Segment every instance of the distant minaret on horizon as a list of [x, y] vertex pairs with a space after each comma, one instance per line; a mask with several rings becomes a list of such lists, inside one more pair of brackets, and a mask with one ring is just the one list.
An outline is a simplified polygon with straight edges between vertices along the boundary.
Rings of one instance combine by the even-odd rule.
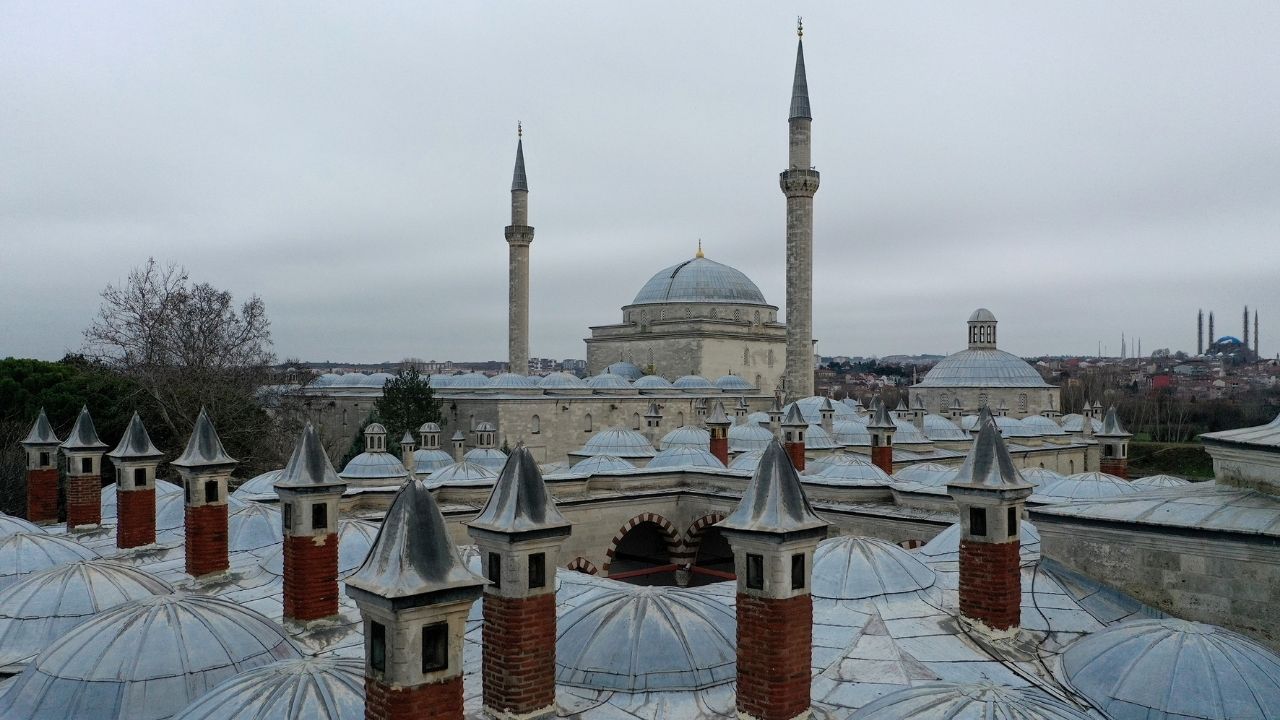
[[1248, 349], [1250, 345], [1249, 311], [1247, 304], [1243, 309], [1242, 334], [1242, 342], [1245, 348]]
[[511, 192], [511, 224], [504, 229], [509, 248], [509, 372], [520, 375], [527, 375], [530, 354], [529, 343], [529, 268], [530, 246], [534, 236], [534, 228], [528, 225], [528, 189], [522, 143], [522, 125], [518, 123], [517, 128], [518, 140]]
[[797, 26], [798, 43], [789, 118], [789, 168], [780, 174], [780, 186], [786, 197], [786, 341], [785, 392], [795, 398], [806, 397], [814, 395], [812, 310], [813, 218], [813, 198], [819, 186], [819, 173], [811, 167], [811, 115], [803, 50], [803, 25], [798, 19]]
[[1202, 309], [1198, 310], [1197, 331], [1197, 356], [1204, 354], [1204, 313]]

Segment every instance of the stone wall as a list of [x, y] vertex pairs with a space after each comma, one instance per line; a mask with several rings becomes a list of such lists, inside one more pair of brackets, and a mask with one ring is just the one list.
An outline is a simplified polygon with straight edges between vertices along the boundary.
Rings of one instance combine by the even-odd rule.
[[1061, 411], [1060, 389], [1056, 387], [1041, 388], [949, 387], [925, 387], [913, 386], [909, 391], [910, 404], [914, 406], [917, 397], [921, 398], [929, 412], [945, 416], [955, 399], [959, 397], [961, 405], [968, 414], [972, 414], [985, 402], [993, 411], [1003, 403], [1008, 409], [1009, 416], [1017, 418], [1040, 414], [1051, 409]]

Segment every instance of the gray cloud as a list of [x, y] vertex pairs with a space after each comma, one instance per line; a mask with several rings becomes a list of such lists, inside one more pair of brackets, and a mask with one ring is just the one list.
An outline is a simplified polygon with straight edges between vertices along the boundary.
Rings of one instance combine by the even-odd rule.
[[[735, 3], [614, 6], [595, 3], [364, 6], [284, 2], [217, 5], [9, 3], [0, 8], [0, 153], [6, 169], [0, 176], [0, 353], [54, 358], [75, 345], [97, 306], [96, 292], [150, 255], [186, 265], [196, 278], [266, 298], [280, 355], [370, 361], [408, 356], [494, 360], [504, 356], [507, 197], [517, 117], [526, 122], [533, 246], [532, 349], [539, 356], [582, 357], [587, 326], [611, 322], [651, 273], [689, 256], [701, 237], [710, 257], [741, 268], [781, 307], [784, 209], [776, 178], [786, 159], [786, 112], [794, 51], [793, 8]], [[1191, 348], [1197, 307], [1216, 310], [1219, 330], [1235, 332], [1242, 304], [1261, 309], [1264, 347], [1278, 303], [1280, 209], [1280, 8], [1272, 3], [1174, 4], [1155, 2], [797, 4], [807, 18], [806, 51], [815, 121], [814, 162], [824, 175], [816, 201], [815, 331], [823, 353], [941, 352], [959, 348], [968, 311], [984, 304], [1002, 319], [1002, 345], [1020, 354], [1090, 352], [1100, 340], [1116, 351], [1120, 333], [1143, 336], [1143, 348]]]

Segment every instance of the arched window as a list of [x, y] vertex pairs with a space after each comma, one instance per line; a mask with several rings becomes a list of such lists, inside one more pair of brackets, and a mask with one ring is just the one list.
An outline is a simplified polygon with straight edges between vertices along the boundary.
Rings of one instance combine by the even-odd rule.
[[740, 314], [740, 310], [736, 308], [733, 312], [733, 317], [735, 321], [739, 321], [741, 319]]
[[532, 416], [530, 423], [531, 433], [535, 434], [540, 433], [540, 417], [536, 414]]
[[761, 321], [761, 317], [760, 312], [761, 311], [757, 310], [754, 313], [754, 322], [758, 325]]
[[1069, 460], [1069, 474], [1073, 474], [1075, 473], [1074, 466], [1074, 459]]
[[775, 361], [774, 350], [770, 349], [767, 355], [767, 363], [770, 368], [774, 367]]
[[1018, 408], [1019, 412], [1025, 413], [1028, 408], [1028, 395], [1024, 393], [1019, 395], [1018, 402]]
[[592, 423], [592, 415], [589, 413], [587, 413], [584, 418], [584, 432], [591, 432], [593, 428]]
[[347, 425], [347, 409], [343, 408], [341, 412], [341, 423], [343, 426]]
[[718, 309], [714, 307], [710, 309], [710, 317], [715, 320], [718, 316]]
[[685, 422], [685, 418], [684, 413], [681, 411], [677, 413], [677, 423], [676, 427], [680, 427], [684, 426]]
[[744, 346], [743, 351], [743, 365], [745, 366], [749, 365], [749, 347]]
[[638, 430], [641, 428], [641, 415], [637, 412], [633, 413], [632, 420], [633, 429]]

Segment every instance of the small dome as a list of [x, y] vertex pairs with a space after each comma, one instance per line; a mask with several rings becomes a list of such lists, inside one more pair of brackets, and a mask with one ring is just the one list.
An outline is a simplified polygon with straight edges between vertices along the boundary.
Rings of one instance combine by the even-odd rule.
[[569, 389], [587, 389], [586, 383], [576, 376], [563, 372], [553, 372], [542, 378], [538, 383], [538, 387], [542, 389], [562, 390]]
[[839, 446], [830, 435], [819, 424], [810, 424], [805, 431], [805, 447], [807, 451], [824, 450], [829, 450], [834, 449]]
[[968, 432], [958, 426], [948, 418], [934, 414], [925, 414], [923, 421], [924, 434], [929, 441], [969, 441], [973, 438]]
[[858, 453], [848, 453], [838, 452], [815, 461], [813, 470], [801, 476], [802, 482], [808, 484], [847, 487], [888, 487], [892, 482], [890, 476], [874, 464], [865, 456]]
[[647, 438], [638, 432], [622, 427], [610, 427], [595, 433], [592, 437], [588, 439], [583, 448], [571, 454], [578, 456], [611, 455], [622, 458], [633, 458], [654, 457], [655, 451]]
[[477, 464], [496, 472], [501, 470], [507, 459], [507, 455], [500, 450], [492, 448], [476, 448], [469, 451], [464, 454], [464, 461], [467, 462]]
[[554, 474], [568, 472], [572, 467], [572, 463], [565, 461], [557, 461], [539, 465], [539, 470], [544, 476]]
[[1179, 487], [1192, 484], [1191, 481], [1176, 476], [1160, 474], [1134, 479], [1129, 482], [1133, 485], [1148, 488], [1162, 488]]
[[866, 420], [860, 419], [858, 420], [846, 420], [836, 421], [833, 425], [835, 436], [834, 440], [841, 445], [848, 446], [871, 446], [871, 438]]
[[655, 390], [663, 390], [672, 388], [672, 383], [660, 375], [646, 375], [637, 379], [633, 382], [633, 386], [638, 389]]
[[686, 375], [676, 379], [672, 384], [673, 388], [686, 391], [717, 390], [712, 382], [704, 377], [696, 375]]
[[958, 468], [945, 466], [935, 463], [922, 463], [909, 465], [894, 473], [892, 477], [895, 481], [920, 484], [929, 487], [944, 487], [957, 476]]
[[373, 422], [366, 426], [363, 432], [364, 435], [373, 435], [377, 434], [386, 435], [387, 433], [385, 426], [377, 422]]
[[484, 487], [493, 485], [498, 477], [498, 470], [468, 460], [464, 457], [463, 461], [448, 465], [434, 472], [427, 479], [421, 480], [430, 490], [445, 486], [454, 487]]
[[724, 392], [744, 392], [757, 389], [748, 381], [744, 377], [730, 374], [718, 378], [713, 382], [717, 388]]
[[476, 390], [489, 388], [490, 380], [487, 376], [480, 373], [467, 373], [461, 375], [453, 376], [452, 380], [449, 386], [451, 390]]
[[1038, 487], [1034, 494], [1035, 499], [1042, 502], [1057, 502], [1081, 499], [1096, 499], [1143, 493], [1143, 488], [1115, 476], [1099, 472], [1087, 472], [1070, 475], [1060, 480], [1045, 483]]
[[716, 457], [706, 450], [688, 447], [678, 447], [661, 451], [651, 459], [646, 468], [653, 469], [694, 467], [704, 467], [721, 469], [725, 467]]
[[474, 431], [475, 433], [493, 432], [497, 431], [496, 427], [492, 422], [486, 421], [482, 421], [475, 426]]
[[251, 502], [231, 513], [228, 518], [228, 551], [233, 552], [249, 552], [273, 546], [283, 541], [281, 511], [276, 507], [255, 502]]
[[966, 349], [951, 355], [938, 362], [914, 388], [947, 387], [1047, 388], [1051, 387], [1034, 367], [1015, 355], [998, 349]]
[[995, 416], [993, 419], [1000, 430], [1003, 437], [1008, 439], [1015, 438], [1027, 438], [1036, 437], [1040, 434], [1033, 429], [1024, 424], [1019, 419], [1007, 416]]
[[429, 385], [434, 389], [440, 389], [452, 387], [454, 376], [447, 374], [433, 374], [429, 376], [428, 381]]
[[148, 596], [119, 605], [82, 622], [43, 651], [17, 678], [0, 700], [0, 717], [15, 713], [28, 717], [72, 717], [82, 720], [112, 719], [155, 720], [172, 716], [222, 681], [242, 671], [279, 660], [296, 658], [300, 655], [279, 627], [264, 617], [229, 600], [201, 595], [166, 594]]
[[441, 433], [441, 428], [436, 422], [425, 422], [418, 428], [417, 432], [421, 434], [434, 433]]
[[762, 423], [767, 424], [771, 423], [771, 419], [767, 412], [759, 411], [748, 414], [746, 418], [746, 424], [752, 424], [759, 425]]
[[0, 513], [0, 538], [17, 533], [40, 533], [44, 532], [40, 527], [24, 519], [2, 513]]
[[307, 386], [307, 387], [316, 389], [330, 387], [334, 386], [339, 380], [341, 376], [331, 373], [325, 373], [313, 379]]
[[414, 453], [415, 474], [430, 474], [453, 463], [453, 457], [446, 452], [437, 448], [431, 449], [417, 449]]
[[733, 682], [736, 676], [735, 619], [733, 606], [701, 592], [664, 587], [643, 587], [614, 582], [602, 582], [575, 597], [575, 605], [557, 620], [556, 684], [600, 690], [629, 692], [698, 690]]
[[754, 472], [756, 469], [763, 455], [764, 450], [752, 450], [743, 453], [732, 459], [729, 466], [731, 470]]
[[1035, 468], [1029, 468], [1020, 470], [1020, 474], [1025, 481], [1035, 486], [1040, 486], [1050, 482], [1055, 482], [1066, 477], [1054, 471], [1039, 467]]
[[1123, 622], [1083, 637], [1066, 648], [1061, 657], [1061, 667], [1069, 685], [1098, 704], [1104, 712], [1115, 718], [1236, 720], [1270, 718], [1280, 705], [1280, 657], [1252, 640], [1215, 626], [1169, 618]]
[[633, 389], [631, 385], [623, 376], [605, 373], [591, 377], [586, 381], [587, 387], [596, 390], [628, 390]]
[[[342, 518], [338, 522], [338, 572], [340, 580], [359, 568], [368, 555], [378, 532], [379, 526], [367, 521]], [[283, 543], [259, 563], [262, 568], [276, 576], [283, 576]]]
[[935, 581], [934, 572], [901, 547], [880, 539], [846, 536], [826, 540], [819, 544], [814, 554], [812, 593], [815, 597], [842, 600], [860, 599], [883, 595], [921, 590], [931, 587]]
[[763, 305], [767, 304], [760, 290], [745, 274], [734, 268], [703, 257], [696, 257], [661, 270], [649, 279], [632, 301], [632, 305], [662, 303], [694, 302]]
[[944, 718], [948, 720], [1088, 720], [1092, 717], [1035, 688], [1013, 688], [1001, 686], [984, 680], [971, 684], [963, 684], [936, 682], [911, 686], [880, 698], [862, 708], [852, 716], [853, 720], [932, 720]]
[[967, 322], [998, 322], [992, 312], [985, 308], [979, 308], [972, 313]]
[[509, 389], [520, 390], [525, 390], [537, 387], [537, 379], [529, 376], [520, 375], [512, 373], [501, 373], [490, 379], [487, 385], [488, 389], [497, 390]]
[[1051, 418], [1041, 415], [1031, 415], [1021, 419], [1021, 423], [1029, 430], [1040, 436], [1062, 436], [1068, 433], [1056, 422]]
[[[277, 469], [256, 476], [244, 482], [232, 492], [230, 496], [246, 501], [272, 501], [279, 499], [274, 484], [283, 470]], [[157, 487], [161, 484], [157, 481]]]
[[348, 658], [309, 658], [280, 661], [243, 672], [225, 681], [193, 703], [173, 720], [363, 720], [365, 716], [364, 660]]
[[37, 532], [33, 533], [15, 533], [0, 539], [0, 588], [13, 584], [26, 575], [76, 561], [100, 558], [99, 553], [64, 536]]
[[677, 428], [666, 434], [660, 441], [660, 447], [663, 451], [679, 447], [685, 447], [709, 451], [710, 443], [710, 431], [694, 426], [686, 425]]
[[[1062, 417], [1060, 426], [1065, 431], [1069, 433], [1082, 433], [1084, 418], [1081, 414], [1069, 414]], [[1098, 433], [1102, 432], [1103, 426], [1102, 422], [1096, 419], [1090, 419], [1093, 433]]]
[[637, 366], [631, 362], [623, 361], [619, 361], [609, 365], [605, 370], [605, 373], [620, 376], [628, 382], [634, 381], [644, 376], [644, 372]]
[[0, 668], [25, 661], [37, 655], [72, 628], [92, 615], [125, 602], [146, 596], [172, 593], [172, 587], [148, 573], [131, 566], [105, 560], [74, 561], [29, 575], [0, 592]]
[[373, 373], [365, 377], [362, 383], [363, 387], [376, 388], [383, 388], [388, 381], [395, 380], [397, 376], [387, 373], [380, 372], [378, 373]]
[[581, 460], [572, 466], [572, 472], [597, 474], [601, 473], [616, 472], [636, 469], [633, 464], [615, 456], [607, 455], [597, 455]]
[[748, 422], [730, 427], [728, 434], [729, 451], [734, 452], [741, 452], [765, 449], [774, 438], [774, 434], [769, 430], [756, 423]]
[[[925, 562], [958, 562], [961, 533], [961, 526], [957, 523], [950, 526], [916, 551], [923, 557]], [[1019, 535], [1021, 562], [1034, 562], [1040, 558], [1040, 537], [1034, 525], [1026, 520], [1021, 520]]]
[[895, 445], [916, 444], [923, 444], [928, 443], [928, 438], [909, 420], [898, 418], [893, 418], [896, 428], [893, 441]]
[[404, 480], [408, 474], [400, 458], [388, 452], [364, 452], [352, 458], [338, 475], [345, 480]]
[[[809, 396], [787, 404], [782, 408], [784, 418], [789, 411], [792, 405], [797, 405], [803, 418], [809, 424], [819, 424], [821, 420], [821, 408], [827, 398], [823, 396]], [[836, 421], [849, 420], [858, 417], [856, 411], [845, 403], [832, 402], [834, 413], [833, 417]]]

